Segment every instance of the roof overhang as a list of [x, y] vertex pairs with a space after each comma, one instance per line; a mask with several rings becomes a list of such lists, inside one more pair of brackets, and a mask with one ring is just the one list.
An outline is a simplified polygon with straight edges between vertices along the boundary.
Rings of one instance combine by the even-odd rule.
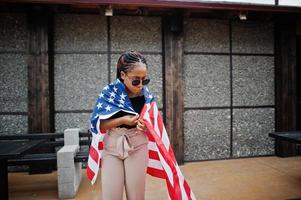
[[289, 0], [292, 2], [291, 6], [284, 4], [280, 4], [282, 0], [222, 0], [131, 0], [127, 1], [121, 0], [2, 0], [2, 2], [7, 3], [20, 3], [25, 4], [29, 3], [42, 4], [71, 5], [82, 6], [95, 6], [108, 5], [122, 7], [132, 6], [139, 7], [169, 8], [194, 9], [201, 9], [224, 10], [236, 10], [259, 11], [282, 12], [301, 12], [301, 2], [299, 7], [299, 3], [295, 4], [296, 0]]

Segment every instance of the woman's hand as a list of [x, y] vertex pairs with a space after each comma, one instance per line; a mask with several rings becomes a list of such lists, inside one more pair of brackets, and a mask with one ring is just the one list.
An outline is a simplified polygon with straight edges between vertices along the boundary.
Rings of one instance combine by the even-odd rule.
[[110, 119], [109, 119], [101, 121], [100, 125], [100, 129], [103, 130], [109, 130], [109, 129], [117, 127], [123, 124], [130, 126], [136, 126], [137, 130], [145, 132], [147, 129], [146, 125], [140, 120], [139, 119], [139, 115], [126, 115], [118, 118]]
[[133, 126], [137, 125], [138, 121], [139, 115], [126, 115], [122, 117], [123, 124], [131, 126]]
[[137, 130], [142, 131], [143, 131], [143, 132], [147, 130], [147, 128], [145, 124], [140, 120], [138, 120], [137, 126]]
[[119, 126], [124, 124], [127, 125], [132, 126], [136, 126], [138, 122], [139, 115], [125, 115], [125, 116], [117, 118], [102, 120], [100, 124], [100, 129], [103, 130], [107, 130], [118, 127]]

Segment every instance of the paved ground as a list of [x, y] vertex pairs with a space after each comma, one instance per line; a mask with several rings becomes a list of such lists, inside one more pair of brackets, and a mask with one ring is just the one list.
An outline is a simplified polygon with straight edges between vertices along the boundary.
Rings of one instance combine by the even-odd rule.
[[[273, 200], [296, 199], [301, 199], [301, 157], [284, 158], [274, 157], [265, 157], [241, 159], [187, 163], [180, 167], [193, 191], [197, 199], [210, 199], [214, 200], [223, 199], [221, 200], [235, 199], [239, 200], [244, 199], [258, 199], [262, 200], [269, 199]], [[9, 179], [10, 199], [15, 200], [32, 200], [57, 199], [57, 185], [56, 172], [42, 175], [29, 175], [25, 173], [13, 173], [9, 174]], [[83, 179], [78, 193], [75, 200], [101, 200], [101, 191], [100, 178], [95, 185], [91, 186], [85, 175], [85, 171], [83, 169]], [[149, 176], [147, 177], [146, 200], [154, 200], [167, 199], [167, 193], [164, 181]]]

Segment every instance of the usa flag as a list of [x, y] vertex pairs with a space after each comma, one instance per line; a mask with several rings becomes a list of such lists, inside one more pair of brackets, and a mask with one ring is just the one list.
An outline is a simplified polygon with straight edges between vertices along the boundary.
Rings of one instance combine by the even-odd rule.
[[[140, 119], [144, 122], [148, 129], [147, 134], [149, 140], [148, 144], [149, 158], [147, 173], [155, 177], [165, 179], [170, 199], [174, 200], [195, 199], [195, 197], [183, 175], [180, 170], [171, 147], [163, 121], [153, 96], [149, 91], [147, 87], [143, 86], [143, 92], [145, 99], [145, 104], [140, 114]], [[100, 120], [109, 118], [118, 112], [123, 111], [132, 114], [138, 114], [134, 110], [126, 91], [125, 86], [118, 78], [114, 83], [107, 85], [100, 94], [98, 98], [91, 117], [91, 126], [90, 130], [93, 136], [90, 148], [87, 170], [87, 175], [93, 184], [95, 182], [101, 161], [102, 153], [104, 145], [103, 142], [104, 135], [108, 132], [105, 130], [100, 130]]]

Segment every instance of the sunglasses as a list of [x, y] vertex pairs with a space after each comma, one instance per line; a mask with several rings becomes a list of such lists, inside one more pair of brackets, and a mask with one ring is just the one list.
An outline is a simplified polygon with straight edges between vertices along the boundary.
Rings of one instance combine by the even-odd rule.
[[150, 81], [150, 79], [141, 79], [143, 80], [139, 79], [134, 79], [134, 78], [127, 75], [127, 77], [128, 77], [132, 80], [132, 84], [133, 86], [137, 86], [140, 85], [140, 84], [142, 81], [142, 85], [147, 85]]

